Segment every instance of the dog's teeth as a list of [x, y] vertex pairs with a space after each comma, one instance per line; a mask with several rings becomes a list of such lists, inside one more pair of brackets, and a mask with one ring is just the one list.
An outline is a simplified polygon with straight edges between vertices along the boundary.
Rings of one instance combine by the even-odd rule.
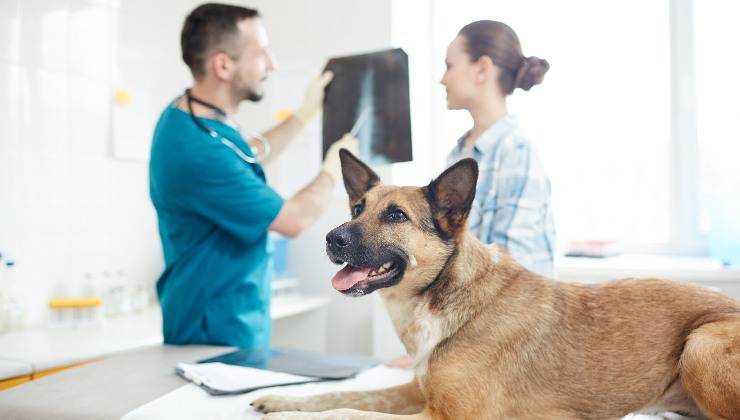
[[386, 272], [392, 267], [393, 267], [393, 263], [391, 262], [386, 262], [380, 266], [371, 270], [368, 275], [371, 276], [378, 276], [385, 273]]

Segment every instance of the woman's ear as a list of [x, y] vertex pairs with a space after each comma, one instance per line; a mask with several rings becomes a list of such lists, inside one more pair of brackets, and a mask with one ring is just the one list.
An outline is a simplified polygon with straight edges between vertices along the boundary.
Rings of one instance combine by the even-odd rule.
[[488, 80], [497, 80], [498, 74], [497, 75], [498, 70], [497, 66], [493, 62], [490, 57], [486, 55], [482, 55], [477, 61], [476, 63], [478, 67], [478, 73], [476, 77], [476, 82], [482, 83]]

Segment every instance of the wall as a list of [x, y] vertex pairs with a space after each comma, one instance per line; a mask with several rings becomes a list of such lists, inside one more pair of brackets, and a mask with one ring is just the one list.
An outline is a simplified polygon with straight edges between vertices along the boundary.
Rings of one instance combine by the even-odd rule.
[[[51, 296], [80, 294], [90, 288], [101, 290], [118, 280], [132, 289], [141, 283], [150, 291], [163, 266], [154, 210], [149, 202], [147, 161], [114, 159], [111, 150], [111, 92], [119, 86], [147, 96], [158, 110], [190, 84], [190, 76], [179, 55], [179, 31], [184, 17], [199, 1], [6, 0], [0, 3], [0, 208], [0, 251], [18, 260], [14, 279], [0, 279], [0, 292], [20, 298], [27, 308], [27, 324], [36, 325], [46, 323], [46, 302]], [[328, 57], [390, 47], [391, 41], [391, 0], [374, 2], [312, 1], [262, 1], [243, 3], [261, 10], [279, 68], [270, 79], [264, 102], [242, 105], [237, 119], [247, 127], [262, 130], [274, 123], [275, 111], [299, 105], [306, 82], [322, 68]], [[335, 269], [323, 254], [324, 235], [329, 229], [347, 219], [346, 196], [339, 186], [329, 210], [311, 230], [292, 244], [290, 268], [301, 280], [304, 291], [331, 296], [329, 350], [336, 353], [370, 353], [371, 301], [345, 298], [332, 290], [328, 281]], [[320, 127], [316, 121], [301, 134], [290, 151], [267, 170], [271, 182], [287, 197], [316, 174], [320, 160]]]
[[[391, 0], [368, 2], [348, 2], [337, 0], [318, 2], [300, 1], [290, 2], [291, 13], [285, 11], [285, 2], [265, 1], [252, 2], [263, 14], [271, 46], [279, 67], [271, 80], [263, 103], [242, 105], [240, 116], [245, 124], [264, 129], [274, 121], [270, 112], [300, 104], [305, 85], [312, 76], [320, 73], [328, 58], [391, 47]], [[328, 296], [330, 300], [328, 311], [328, 352], [335, 354], [372, 354], [372, 300], [368, 298], [348, 298], [335, 291], [328, 281], [339, 268], [330, 263], [324, 252], [325, 235], [328, 231], [349, 219], [346, 194], [339, 184], [327, 212], [306, 232], [290, 244], [289, 270], [299, 279], [304, 292]], [[284, 196], [289, 196], [316, 174], [319, 168], [321, 152], [321, 131], [318, 121], [314, 121], [296, 140], [284, 156], [267, 169], [269, 177]], [[383, 179], [390, 182], [390, 168], [376, 168]]]
[[130, 71], [135, 63], [146, 63], [146, 67], [138, 70], [141, 80], [150, 82], [153, 94], [163, 101], [173, 94], [170, 86], [179, 79], [184, 81], [186, 74], [176, 62], [176, 56], [156, 47], [174, 44], [163, 35], [177, 29], [177, 20], [157, 22], [147, 16], [150, 8], [142, 2], [67, 1], [35, 0], [26, 1], [10, 0], [0, 4], [0, 125], [4, 128], [0, 144], [0, 248], [18, 262], [14, 278], [0, 280], [3, 293], [16, 297], [26, 306], [26, 323], [33, 325], [46, 323], [46, 301], [53, 296], [87, 293], [86, 288], [102, 289], [117, 281], [133, 290], [137, 283], [150, 289], [162, 266], [154, 213], [148, 198], [147, 163], [142, 161], [114, 160], [110, 154], [111, 91], [121, 80], [134, 78]]

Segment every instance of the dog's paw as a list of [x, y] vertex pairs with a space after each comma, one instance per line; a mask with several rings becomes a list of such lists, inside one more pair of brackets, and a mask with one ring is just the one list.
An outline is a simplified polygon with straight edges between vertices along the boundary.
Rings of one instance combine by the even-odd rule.
[[301, 411], [306, 398], [304, 397], [269, 395], [268, 395], [256, 399], [250, 404], [256, 410], [263, 413], [268, 413], [286, 411]]

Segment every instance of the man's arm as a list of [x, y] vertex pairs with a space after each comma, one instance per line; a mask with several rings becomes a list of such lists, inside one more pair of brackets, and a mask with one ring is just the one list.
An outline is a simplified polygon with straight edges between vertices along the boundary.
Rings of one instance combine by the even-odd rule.
[[341, 139], [332, 144], [327, 152], [320, 172], [310, 183], [291, 198], [285, 201], [279, 213], [268, 229], [290, 237], [296, 237], [311, 225], [327, 207], [331, 199], [331, 195], [334, 185], [342, 177], [339, 150], [343, 148], [357, 154], [358, 140], [347, 134]]
[[[285, 148], [304, 126], [309, 122], [322, 110], [326, 87], [331, 81], [333, 77], [333, 72], [327, 71], [311, 81], [305, 93], [303, 103], [299, 109], [291, 116], [273, 128], [263, 134], [270, 144], [270, 152], [264, 162], [266, 164], [278, 157], [284, 150]], [[255, 139], [250, 139], [249, 144], [258, 150], [262, 146], [259, 141]]]
[[[285, 148], [304, 126], [303, 122], [293, 115], [263, 134], [268, 141], [270, 146], [270, 152], [267, 157], [262, 163], [267, 164], [274, 160], [283, 152]], [[250, 138], [249, 143], [255, 150], [261, 151], [262, 143], [258, 140]]]
[[302, 189], [291, 198], [285, 201], [280, 211], [274, 221], [269, 227], [269, 230], [276, 232], [288, 237], [296, 237], [313, 224], [316, 220], [329, 204], [335, 183], [333, 179], [327, 172], [322, 170], [307, 186]]

